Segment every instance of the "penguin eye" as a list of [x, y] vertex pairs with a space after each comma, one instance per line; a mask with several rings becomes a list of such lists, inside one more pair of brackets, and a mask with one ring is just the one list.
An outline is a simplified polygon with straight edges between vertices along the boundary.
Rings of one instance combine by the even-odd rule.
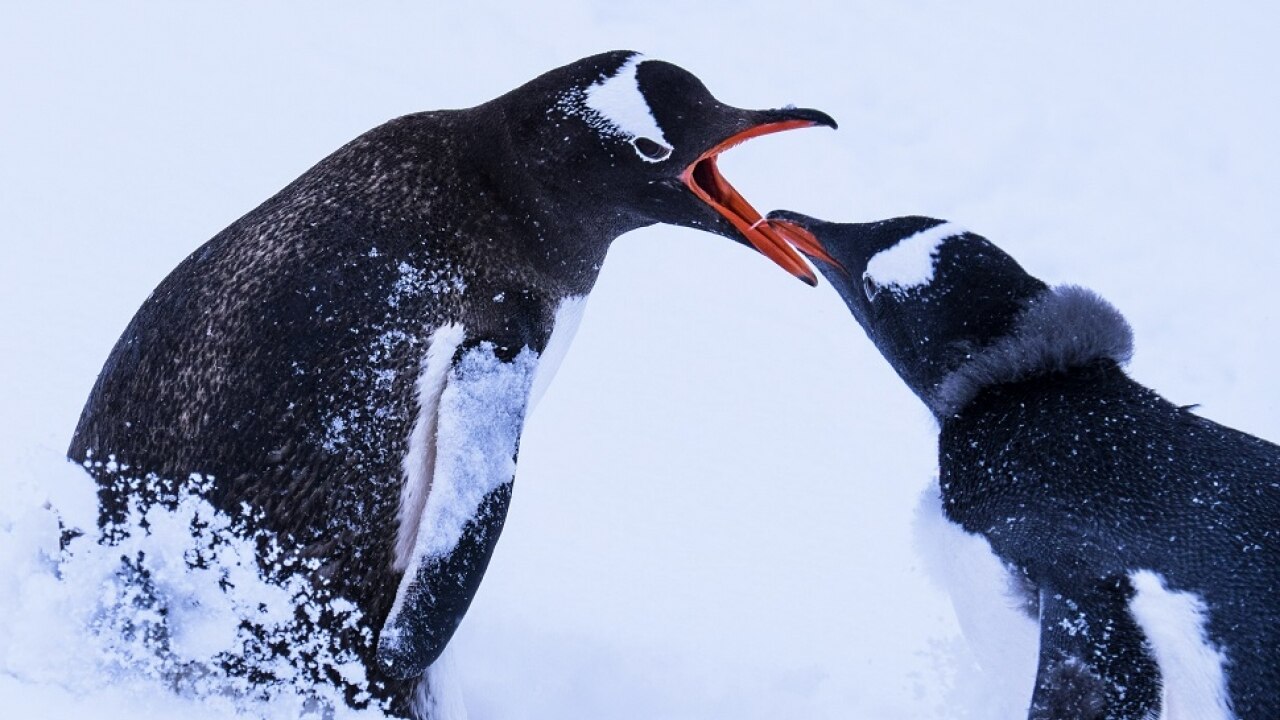
[[864, 292], [868, 300], [873, 302], [880, 291], [880, 287], [868, 274], [864, 274], [862, 279]]
[[651, 162], [659, 162], [668, 158], [672, 152], [672, 148], [666, 146], [649, 138], [643, 137], [635, 137], [630, 141], [637, 153], [645, 160]]

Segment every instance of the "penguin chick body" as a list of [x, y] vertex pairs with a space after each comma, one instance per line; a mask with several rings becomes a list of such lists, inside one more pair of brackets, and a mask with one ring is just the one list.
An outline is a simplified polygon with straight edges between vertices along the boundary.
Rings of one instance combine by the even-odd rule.
[[839, 265], [816, 261], [866, 333], [906, 383], [928, 406], [940, 425], [938, 452], [942, 512], [953, 525], [984, 540], [1008, 572], [1007, 587], [1039, 627], [1038, 665], [1029, 718], [1177, 718], [1261, 720], [1280, 716], [1280, 499], [1280, 446], [1195, 415], [1129, 378], [1122, 368], [1133, 350], [1130, 328], [1117, 310], [1088, 290], [1073, 286], [1047, 287], [986, 239], [950, 223], [920, 216], [857, 224], [828, 223], [787, 211], [769, 216], [780, 230], [821, 244]]

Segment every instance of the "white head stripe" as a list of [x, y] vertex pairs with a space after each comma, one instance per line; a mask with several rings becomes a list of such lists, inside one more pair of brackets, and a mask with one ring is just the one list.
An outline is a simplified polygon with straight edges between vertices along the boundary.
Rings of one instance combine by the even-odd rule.
[[930, 284], [934, 278], [934, 266], [938, 249], [944, 241], [968, 231], [953, 223], [943, 223], [905, 238], [893, 246], [874, 255], [868, 263], [865, 275], [880, 286], [898, 290], [904, 290]]
[[586, 91], [585, 104], [605, 121], [605, 130], [628, 138], [645, 137], [670, 147], [639, 87], [636, 72], [639, 64], [645, 61], [644, 55], [635, 54], [615, 74], [588, 87]]

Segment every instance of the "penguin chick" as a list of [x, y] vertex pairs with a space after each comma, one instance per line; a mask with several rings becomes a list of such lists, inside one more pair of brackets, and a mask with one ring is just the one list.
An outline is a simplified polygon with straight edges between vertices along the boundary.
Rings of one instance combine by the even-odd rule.
[[774, 212], [769, 219], [779, 232], [823, 247], [837, 263], [815, 260], [868, 336], [939, 422], [939, 479], [943, 516], [966, 533], [983, 538], [1009, 573], [1010, 586], [1025, 588], [1026, 604], [1039, 627], [1039, 662], [1028, 715], [1032, 718], [1175, 718], [1265, 720], [1280, 714], [1280, 446], [1196, 416], [1129, 378], [1122, 368], [1132, 353], [1131, 329], [1116, 309], [1088, 290], [1071, 286], [1049, 287], [984, 238], [941, 220], [913, 216], [860, 224], [829, 223], [789, 212]]

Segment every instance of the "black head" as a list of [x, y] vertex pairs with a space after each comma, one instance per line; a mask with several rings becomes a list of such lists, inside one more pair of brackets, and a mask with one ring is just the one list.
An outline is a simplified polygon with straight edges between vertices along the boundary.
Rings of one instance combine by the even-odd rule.
[[670, 63], [647, 59], [633, 52], [619, 51], [590, 57], [557, 69], [494, 101], [503, 111], [518, 163], [540, 183], [542, 195], [558, 197], [586, 214], [616, 218], [619, 231], [655, 223], [666, 223], [708, 230], [752, 246], [801, 279], [814, 285], [816, 278], [802, 259], [720, 175], [715, 162], [720, 153], [751, 137], [801, 127], [837, 125], [828, 115], [811, 109], [744, 110], [720, 103], [694, 75]]
[[815, 264], [836, 289], [861, 326], [898, 373], [937, 414], [950, 403], [940, 396], [949, 377], [988, 347], [1010, 336], [1020, 315], [1048, 289], [1043, 282], [1028, 274], [1013, 258], [982, 237], [942, 220], [923, 217], [902, 217], [877, 222], [844, 224], [826, 222], [796, 213], [777, 211], [769, 215], [770, 222], [787, 236], [808, 236], [806, 241], [823, 246], [838, 265], [815, 258]]

